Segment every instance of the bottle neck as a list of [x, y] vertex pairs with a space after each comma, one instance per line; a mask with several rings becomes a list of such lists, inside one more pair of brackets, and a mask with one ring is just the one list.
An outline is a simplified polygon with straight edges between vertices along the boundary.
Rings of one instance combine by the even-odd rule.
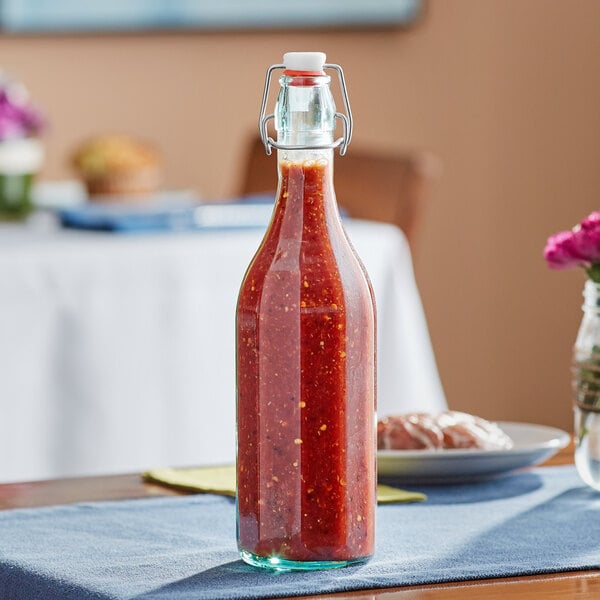
[[[275, 126], [277, 133], [277, 141], [287, 146], [299, 146], [307, 149], [311, 147], [332, 144], [335, 126], [335, 105], [330, 88], [330, 77], [326, 75], [284, 75], [280, 79], [281, 88], [275, 108]], [[302, 158], [304, 154], [290, 154], [289, 159]]]
[[275, 123], [278, 143], [295, 148], [278, 149], [278, 164], [279, 180], [277, 208], [282, 217], [282, 226], [287, 235], [301, 235], [302, 230], [319, 231], [325, 223], [339, 223], [339, 217], [333, 183], [333, 148], [322, 148], [333, 143], [335, 124], [335, 106], [329, 85], [331, 77], [324, 75], [284, 75], [280, 79], [281, 88], [275, 108]]

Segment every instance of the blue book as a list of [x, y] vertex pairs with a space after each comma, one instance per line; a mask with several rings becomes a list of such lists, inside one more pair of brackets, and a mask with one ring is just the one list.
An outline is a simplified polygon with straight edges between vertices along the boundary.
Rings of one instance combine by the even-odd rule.
[[268, 224], [272, 213], [274, 199], [272, 195], [247, 197], [225, 202], [212, 202], [200, 203], [196, 202], [148, 204], [120, 203], [109, 202], [103, 203], [88, 203], [78, 206], [58, 209], [58, 217], [64, 227], [88, 230], [130, 233], [139, 232], [193, 231], [248, 228], [257, 228], [264, 229]]

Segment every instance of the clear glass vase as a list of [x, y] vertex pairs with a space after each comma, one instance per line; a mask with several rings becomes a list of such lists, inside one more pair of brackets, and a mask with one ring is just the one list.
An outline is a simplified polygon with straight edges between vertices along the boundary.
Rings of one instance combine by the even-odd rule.
[[42, 167], [44, 155], [43, 147], [41, 141], [36, 138], [20, 138], [0, 141], [0, 221], [7, 220], [18, 220], [26, 218], [33, 209], [32, 196], [32, 186], [35, 175]]
[[587, 279], [584, 290], [583, 316], [574, 348], [573, 361], [574, 426], [575, 438], [575, 463], [579, 474], [585, 483], [595, 489], [600, 490], [600, 284]]

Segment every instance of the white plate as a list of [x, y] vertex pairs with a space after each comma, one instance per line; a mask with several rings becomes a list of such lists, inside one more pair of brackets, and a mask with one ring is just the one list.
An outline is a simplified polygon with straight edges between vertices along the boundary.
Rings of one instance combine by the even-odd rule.
[[500, 476], [521, 468], [538, 464], [555, 454], [569, 443], [570, 435], [566, 432], [556, 428], [540, 425], [510, 422], [498, 422], [499, 427], [514, 441], [514, 447], [508, 450], [494, 450], [490, 451], [454, 449], [446, 450], [378, 450], [378, 470], [379, 476], [410, 483], [449, 483], [475, 480]]

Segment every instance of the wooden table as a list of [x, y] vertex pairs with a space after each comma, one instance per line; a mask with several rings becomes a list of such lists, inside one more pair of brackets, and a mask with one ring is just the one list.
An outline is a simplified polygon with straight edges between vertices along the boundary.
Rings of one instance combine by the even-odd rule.
[[[327, 598], [339, 600], [471, 600], [504, 600], [508, 596], [513, 600], [536, 598], [561, 599], [600, 598], [600, 571], [579, 571], [573, 572], [441, 584], [412, 586], [400, 588], [328, 594]], [[0, 509], [37, 507], [83, 501], [114, 500], [176, 495], [185, 493], [145, 482], [137, 475], [117, 475], [24, 483], [0, 484]], [[549, 465], [573, 464], [573, 447], [572, 444], [544, 464]], [[305, 596], [305, 600], [323, 600], [324, 596]]]

